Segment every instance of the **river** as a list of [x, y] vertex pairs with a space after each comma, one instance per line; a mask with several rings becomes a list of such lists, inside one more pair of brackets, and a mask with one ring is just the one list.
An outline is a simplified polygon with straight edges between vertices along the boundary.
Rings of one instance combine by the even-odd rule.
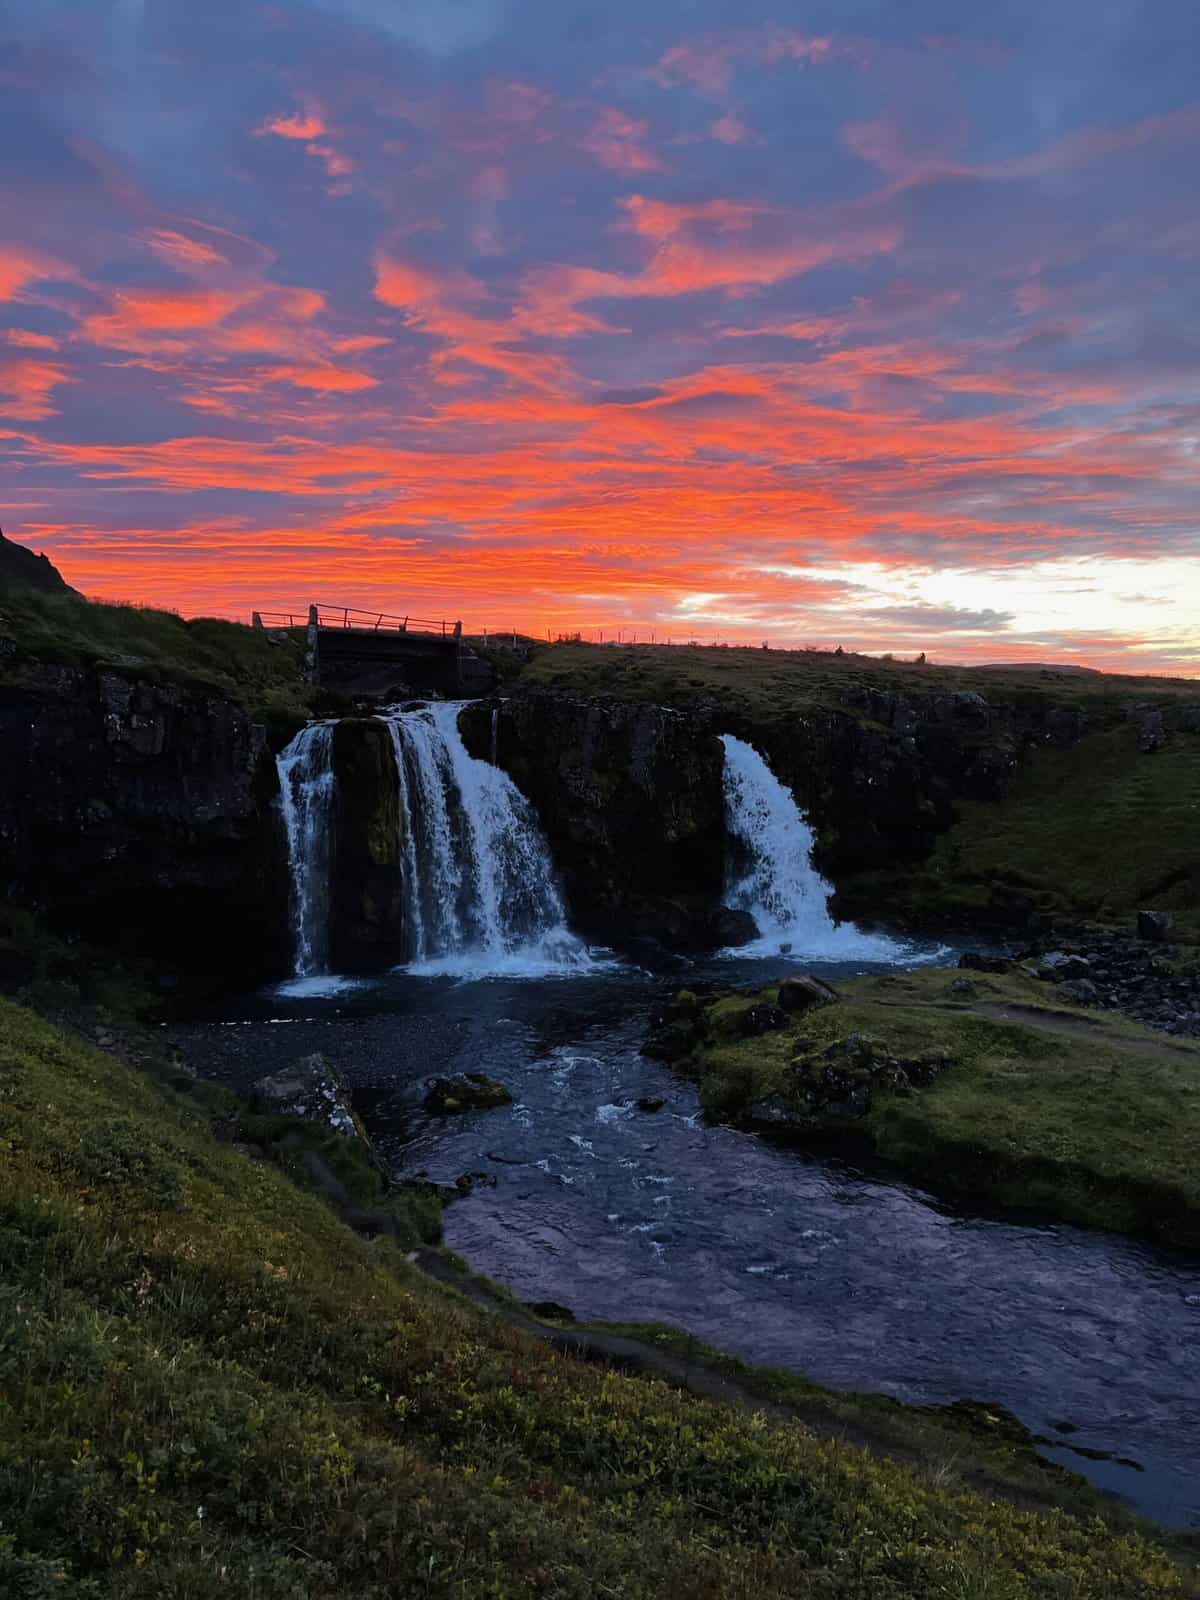
[[[1035, 1432], [1058, 1442], [1044, 1451], [1165, 1524], [1200, 1529], [1200, 1262], [1105, 1234], [1032, 1219], [1003, 1219], [956, 1207], [886, 1172], [783, 1148], [762, 1137], [704, 1122], [692, 1085], [637, 1052], [649, 1014], [664, 992], [663, 977], [615, 964], [565, 976], [464, 981], [399, 973], [334, 992], [250, 995], [215, 1018], [172, 1030], [203, 1072], [240, 1086], [312, 1050], [322, 1050], [347, 1072], [371, 1135], [397, 1177], [485, 1172], [491, 1180], [445, 1211], [445, 1243], [523, 1299], [563, 1302], [582, 1319], [668, 1321], [751, 1361], [790, 1368], [837, 1389], [878, 1391], [921, 1404], [976, 1398], [1007, 1407]], [[448, 1119], [421, 1111], [422, 1086], [432, 1074], [485, 1070], [513, 1092], [513, 1107]], [[788, 967], [778, 960], [710, 962], [677, 978], [766, 979]], [[804, 964], [831, 979], [865, 969], [861, 962]], [[638, 1099], [665, 1101], [657, 1113], [637, 1109]]]

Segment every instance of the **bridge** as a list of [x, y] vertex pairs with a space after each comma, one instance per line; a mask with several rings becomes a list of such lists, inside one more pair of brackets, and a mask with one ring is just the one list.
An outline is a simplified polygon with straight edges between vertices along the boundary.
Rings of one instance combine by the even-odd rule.
[[488, 664], [463, 644], [462, 620], [429, 619], [344, 606], [310, 604], [304, 612], [254, 611], [253, 627], [262, 630], [306, 630], [306, 673], [311, 681], [348, 695], [388, 701], [428, 693], [451, 696], [485, 693], [493, 679]]

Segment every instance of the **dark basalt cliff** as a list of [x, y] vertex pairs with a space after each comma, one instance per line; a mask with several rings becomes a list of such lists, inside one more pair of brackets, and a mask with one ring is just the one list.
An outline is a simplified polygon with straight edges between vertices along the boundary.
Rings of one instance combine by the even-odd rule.
[[[855, 873], [923, 858], [954, 820], [961, 799], [1001, 800], [1025, 749], [1041, 744], [1072, 745], [1089, 730], [1086, 712], [1035, 696], [1022, 703], [994, 703], [971, 691], [912, 694], [848, 686], [840, 705], [815, 704], [789, 715], [753, 716], [739, 706], [701, 700], [681, 712], [640, 701], [582, 697], [554, 689], [518, 686], [512, 697], [467, 710], [462, 726], [477, 755], [490, 753], [492, 707], [499, 705], [496, 757], [540, 811], [578, 925], [614, 935], [649, 933], [678, 945], [719, 940], [724, 853], [722, 755], [718, 735], [730, 733], [753, 744], [792, 792], [814, 827], [816, 865], [836, 886], [852, 882]], [[837, 908], [846, 914], [888, 920], [888, 906], [855, 904], [852, 889]]]
[[30, 661], [0, 682], [0, 894], [42, 913], [56, 929], [151, 958], [162, 973], [231, 978], [244, 982], [285, 970], [287, 891], [275, 769], [264, 731], [239, 704], [218, 694], [110, 667], [82, 667]]
[[358, 971], [398, 961], [403, 955], [403, 889], [400, 865], [401, 821], [394, 755], [389, 728], [383, 721], [367, 717], [343, 719], [335, 726], [333, 746], [336, 797], [334, 863], [331, 879], [331, 944], [334, 967], [340, 971]]
[[481, 702], [465, 710], [459, 725], [472, 754], [489, 759], [492, 753], [492, 710], [499, 704], [495, 757], [536, 808], [548, 836], [575, 925], [583, 932], [613, 937], [655, 936], [674, 946], [720, 942], [719, 912], [724, 850], [723, 755], [715, 730], [689, 715], [655, 705], [584, 699], [536, 692], [519, 694], [504, 702]]

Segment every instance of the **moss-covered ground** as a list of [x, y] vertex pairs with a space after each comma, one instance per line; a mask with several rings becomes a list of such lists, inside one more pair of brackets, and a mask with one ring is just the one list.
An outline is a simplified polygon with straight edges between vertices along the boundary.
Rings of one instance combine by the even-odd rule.
[[282, 1171], [215, 1140], [208, 1110], [19, 1009], [0, 1003], [0, 1592], [17, 1600], [132, 1600], [170, 1596], [174, 1600], [382, 1600], [383, 1596], [510, 1597], [811, 1596], [825, 1599], [1128, 1600], [1193, 1593], [1192, 1581], [1156, 1541], [1096, 1516], [1029, 1510], [787, 1423], [683, 1395], [665, 1383], [575, 1363], [433, 1284], [406, 1261], [401, 1243], [355, 1237], [318, 1197], [299, 1192]]
[[[1020, 973], [994, 976], [928, 970], [855, 980], [839, 986], [842, 1000], [799, 1016], [760, 1037], [742, 1037], [741, 1017], [775, 991], [723, 996], [706, 1002], [696, 1049], [681, 1065], [699, 1080], [702, 1102], [712, 1114], [747, 1119], [754, 1103], [773, 1096], [797, 1108], [797, 1133], [866, 1141], [877, 1155], [945, 1191], [964, 1194], [999, 1206], [1032, 1210], [1082, 1224], [1133, 1232], [1192, 1247], [1200, 1243], [1200, 1174], [1194, 1158], [1200, 1136], [1200, 1044], [1165, 1037], [1127, 1021], [1069, 1005], [1051, 986]], [[929, 1083], [903, 1092], [875, 1087], [863, 1117], [817, 1115], [805, 1127], [802, 1077], [791, 1067], [794, 1059], [826, 1047], [855, 1031], [889, 1055], [910, 1059], [945, 1052], [950, 1064]], [[955, 993], [950, 983], [969, 975], [974, 994]]]
[[303, 644], [300, 632], [277, 641], [246, 625], [212, 618], [184, 619], [174, 613], [135, 606], [96, 602], [14, 588], [0, 596], [0, 636], [13, 642], [15, 649], [0, 653], [0, 675], [9, 681], [19, 676], [29, 659], [81, 666], [112, 664], [162, 680], [227, 695], [264, 720], [284, 727], [304, 722], [310, 714], [310, 690], [303, 680]]

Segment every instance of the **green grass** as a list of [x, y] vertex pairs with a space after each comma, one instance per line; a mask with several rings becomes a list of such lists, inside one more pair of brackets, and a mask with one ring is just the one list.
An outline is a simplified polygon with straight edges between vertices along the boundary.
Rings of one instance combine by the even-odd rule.
[[911, 664], [846, 653], [681, 646], [603, 646], [563, 644], [541, 648], [521, 675], [521, 683], [585, 694], [601, 694], [683, 707], [707, 700], [734, 704], [748, 716], [766, 719], [797, 714], [809, 706], [845, 706], [847, 690], [871, 690], [918, 695], [972, 691], [998, 702], [1019, 705], [1041, 700], [1085, 709], [1102, 722], [1116, 718], [1130, 702], [1200, 700], [1200, 686], [1194, 680], [1060, 672], [1051, 668], [1020, 671]]
[[99, 603], [14, 588], [0, 597], [0, 637], [15, 641], [15, 653], [0, 652], [0, 680], [17, 681], [29, 659], [84, 666], [109, 664], [144, 675], [218, 692], [234, 699], [265, 720], [285, 726], [305, 721], [309, 715], [310, 691], [302, 678], [303, 647], [299, 633], [284, 643], [275, 643], [264, 633], [241, 624], [210, 618], [184, 619], [174, 613], [133, 606]]
[[0, 992], [44, 1013], [64, 1015], [94, 1014], [101, 1021], [147, 1020], [159, 1010], [162, 997], [151, 986], [145, 971], [138, 963], [122, 963], [110, 952], [80, 941], [68, 941], [50, 932], [29, 912], [0, 899]]
[[509, 1597], [811, 1596], [826, 1600], [1026, 1600], [1131, 1600], [1193, 1593], [1191, 1582], [1154, 1541], [1092, 1517], [1029, 1512], [808, 1432], [565, 1359], [430, 1284], [390, 1242], [365, 1243], [268, 1162], [253, 1162], [214, 1140], [206, 1117], [160, 1086], [18, 1009], [0, 1003], [0, 1591], [16, 1600], [81, 1599], [379, 1600], [399, 1593], [470, 1600]]
[[[859, 1031], [893, 1055], [912, 1058], [943, 1049], [953, 1063], [930, 1084], [905, 1095], [876, 1089], [862, 1119], [821, 1118], [811, 1126], [812, 1135], [864, 1138], [878, 1155], [940, 1188], [1003, 1206], [1036, 1210], [1079, 1223], [1142, 1234], [1193, 1247], [1200, 1243], [1200, 1175], [1193, 1156], [1200, 1136], [1200, 1047], [1065, 1005], [1050, 986], [1022, 976], [987, 977], [971, 974], [977, 994], [962, 1000], [948, 988], [956, 973], [929, 970], [839, 984], [844, 999], [759, 1038], [739, 1038], [738, 1017], [756, 998], [727, 996], [705, 1013], [705, 1036], [684, 1068], [699, 1078], [702, 1102], [713, 1113], [741, 1119], [754, 1102], [773, 1095], [801, 1108], [792, 1057]], [[970, 1007], [1024, 1008], [1034, 1014], [1003, 1020], [971, 1011]], [[1066, 1036], [1035, 1027], [1040, 1009], [1049, 1020], [1080, 1030]]]
[[1029, 755], [1014, 777], [1008, 797], [998, 804], [962, 803], [960, 819], [938, 842], [931, 856], [918, 866], [860, 875], [841, 887], [849, 910], [886, 905], [905, 923], [918, 927], [940, 919], [994, 915], [1019, 896], [1048, 920], [1126, 922], [1135, 910], [1146, 906], [1173, 911], [1178, 937], [1200, 940], [1200, 734], [1176, 733], [1164, 748], [1150, 756], [1138, 752], [1133, 729], [1123, 726], [1087, 737], [1071, 749], [1044, 748]]

